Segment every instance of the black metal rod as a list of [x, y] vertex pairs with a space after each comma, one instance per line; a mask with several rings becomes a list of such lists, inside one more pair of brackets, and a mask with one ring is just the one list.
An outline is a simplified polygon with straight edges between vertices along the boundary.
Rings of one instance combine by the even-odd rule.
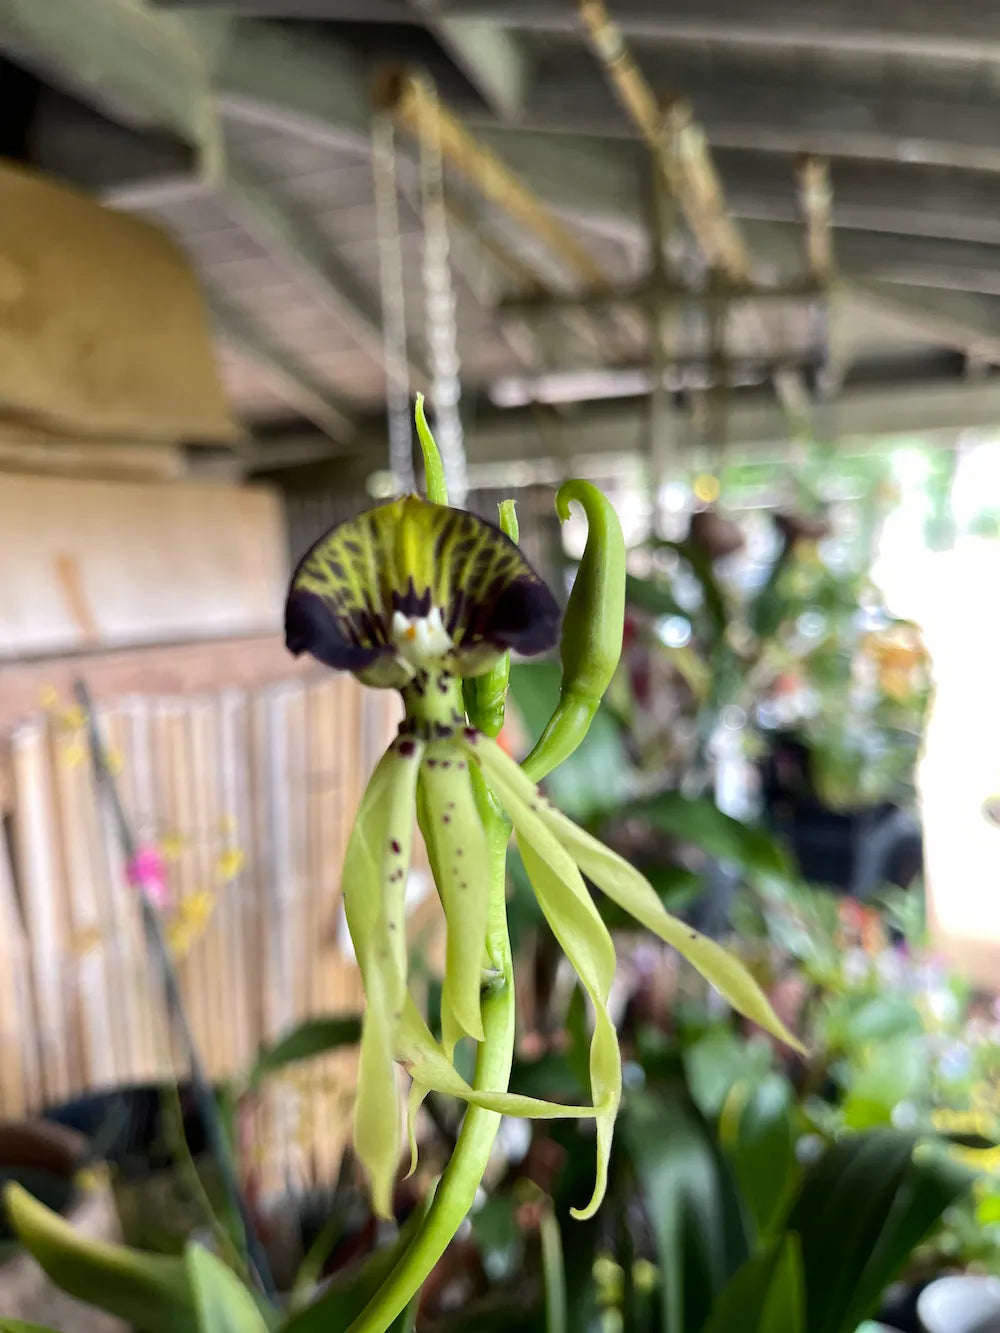
[[[174, 966], [158, 918], [148, 898], [145, 885], [140, 882], [137, 887], [145, 937], [160, 975], [172, 1027], [184, 1053], [196, 1106], [230, 1206], [241, 1219], [250, 1265], [264, 1293], [272, 1298], [276, 1294], [268, 1260], [253, 1223], [249, 1209], [239, 1184], [229, 1144], [211, 1086], [207, 1078], [191, 1031]], [[85, 715], [92, 762], [99, 791], [106, 801], [114, 819], [122, 851], [130, 867], [135, 861], [138, 845], [124, 810], [115, 779], [108, 762], [89, 691], [83, 680], [77, 680], [74, 687], [76, 697]]]

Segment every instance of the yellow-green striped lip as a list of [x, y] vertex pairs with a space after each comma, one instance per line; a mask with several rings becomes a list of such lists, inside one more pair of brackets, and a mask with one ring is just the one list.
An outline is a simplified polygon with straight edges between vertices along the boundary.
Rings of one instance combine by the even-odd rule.
[[369, 684], [403, 688], [420, 668], [448, 670], [457, 675], [475, 675], [489, 669], [506, 649], [530, 656], [556, 645], [560, 613], [550, 591], [513, 542], [494, 525], [466, 511], [430, 503], [411, 495], [364, 513], [333, 528], [306, 553], [293, 574], [285, 611], [286, 644], [293, 654], [308, 653], [330, 667], [352, 671]]

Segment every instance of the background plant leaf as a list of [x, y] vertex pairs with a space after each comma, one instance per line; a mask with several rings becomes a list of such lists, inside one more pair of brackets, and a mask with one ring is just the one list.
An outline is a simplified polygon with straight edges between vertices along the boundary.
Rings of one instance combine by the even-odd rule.
[[250, 1076], [250, 1087], [257, 1088], [263, 1078], [280, 1070], [290, 1064], [315, 1057], [343, 1047], [358, 1044], [362, 1027], [360, 1015], [341, 1015], [307, 1019], [280, 1038], [272, 1045], [261, 1050], [253, 1066]]
[[696, 845], [721, 861], [731, 862], [747, 870], [788, 878], [791, 874], [790, 863], [784, 851], [774, 839], [762, 830], [743, 823], [722, 812], [708, 798], [690, 798], [672, 791], [628, 803], [619, 813], [622, 818], [643, 819], [655, 828], [676, 838]]
[[716, 1299], [747, 1255], [747, 1245], [738, 1198], [729, 1172], [703, 1119], [698, 1113], [680, 1079], [672, 1079], [630, 1096], [621, 1119], [621, 1139], [634, 1165], [655, 1240], [660, 1275], [661, 1319], [663, 1333], [699, 1333]]
[[[723, 1144], [732, 1163], [740, 1190], [757, 1235], [766, 1237], [791, 1195], [797, 1175], [792, 1119], [792, 1090], [786, 1078], [772, 1072], [757, 1080], [736, 1085], [729, 1096], [739, 1104], [732, 1135], [728, 1142], [723, 1131]], [[724, 1112], [722, 1119], [723, 1128], [727, 1118]]]
[[853, 1333], [858, 1323], [870, 1313], [916, 1243], [933, 1227], [946, 1207], [971, 1183], [971, 1172], [938, 1157], [914, 1157], [916, 1137], [885, 1128], [846, 1137], [833, 1144], [806, 1174], [787, 1221], [787, 1229], [798, 1234], [801, 1245], [809, 1333]]
[[805, 1333], [805, 1308], [801, 1259], [796, 1235], [790, 1234], [782, 1237], [749, 1259], [736, 1273], [715, 1304], [702, 1333], [731, 1333], [738, 1329], [742, 1333]]

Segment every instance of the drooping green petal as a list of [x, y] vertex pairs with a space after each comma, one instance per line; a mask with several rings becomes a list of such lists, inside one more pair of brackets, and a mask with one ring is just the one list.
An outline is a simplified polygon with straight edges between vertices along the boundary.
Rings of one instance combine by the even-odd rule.
[[442, 1010], [446, 1039], [453, 1050], [456, 1035], [453, 1024], [478, 1041], [483, 1037], [480, 1003], [488, 915], [487, 844], [482, 822], [473, 797], [467, 762], [462, 748], [452, 740], [428, 743], [420, 772], [422, 827], [447, 922], [446, 964], [442, 1000]]
[[[410, 996], [405, 1002], [397, 1040], [397, 1054], [413, 1080], [413, 1088], [420, 1088], [410, 1105], [417, 1108], [428, 1090], [455, 1097], [470, 1104], [505, 1115], [535, 1119], [591, 1118], [598, 1114], [594, 1106], [554, 1103], [514, 1093], [495, 1093], [477, 1090], [467, 1083], [455, 1069], [442, 1046], [435, 1041]], [[411, 1136], [411, 1151], [415, 1149]]]
[[360, 1160], [371, 1178], [374, 1207], [383, 1216], [391, 1215], [391, 1193], [399, 1154], [400, 1126], [394, 1061], [396, 1032], [406, 990], [405, 893], [411, 851], [414, 799], [423, 746], [413, 738], [397, 738], [376, 767], [358, 810], [345, 857], [343, 883], [345, 912], [363, 981], [366, 1004], [361, 1037], [355, 1123], [355, 1145]]
[[[481, 762], [488, 781], [510, 817], [518, 837], [519, 850], [540, 905], [556, 937], [587, 991], [595, 1010], [595, 1024], [590, 1055], [591, 1088], [596, 1111], [598, 1139], [597, 1180], [593, 1199], [577, 1217], [592, 1216], [605, 1192], [613, 1127], [621, 1092], [621, 1067], [617, 1036], [606, 1007], [616, 968], [614, 945], [573, 860], [538, 814], [540, 795], [527, 778], [527, 800], [520, 768], [492, 741], [482, 735], [468, 741], [470, 752]], [[494, 754], [502, 757], [502, 763], [488, 761]]]
[[570, 1210], [582, 1220], [595, 1214], [605, 1194], [614, 1124], [621, 1095], [621, 1062], [616, 1031], [606, 1007], [615, 970], [614, 946], [573, 863], [556, 865], [555, 842], [540, 839], [527, 810], [519, 810], [513, 801], [509, 809], [518, 833], [520, 852], [540, 905], [558, 941], [571, 962], [594, 1005], [595, 1024], [590, 1053], [591, 1088], [596, 1110], [597, 1146], [597, 1170], [593, 1198], [583, 1210]]
[[416, 1130], [418, 1114], [430, 1089], [429, 1085], [418, 1083], [415, 1079], [411, 1084], [407, 1102], [407, 1134], [410, 1153], [410, 1163], [406, 1178], [409, 1179], [415, 1172], [418, 1164], [419, 1152]]
[[517, 765], [500, 748], [481, 739], [466, 741], [481, 763], [488, 781], [501, 796], [500, 785], [513, 790], [522, 801], [536, 806], [538, 817], [572, 856], [581, 869], [604, 893], [653, 933], [679, 951], [736, 1010], [795, 1049], [803, 1049], [775, 1013], [763, 991], [737, 957], [667, 912], [647, 880], [620, 856], [580, 828], [552, 806]]

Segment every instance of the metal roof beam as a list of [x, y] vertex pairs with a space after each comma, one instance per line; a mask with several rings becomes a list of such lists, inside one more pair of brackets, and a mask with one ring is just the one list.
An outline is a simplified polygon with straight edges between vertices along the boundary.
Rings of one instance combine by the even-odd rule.
[[238, 347], [264, 371], [281, 397], [332, 440], [342, 443], [352, 438], [356, 428], [350, 408], [298, 360], [294, 353], [266, 334], [245, 315], [216, 293], [209, 293], [209, 304], [217, 330], [229, 342]]
[[[816, 427], [823, 437], [841, 442], [903, 435], [916, 431], [953, 430], [972, 427], [995, 427], [1000, 420], [1000, 377], [982, 381], [846, 389], [839, 398], [815, 405]], [[648, 427], [648, 409], [644, 398], [612, 406], [590, 403], [573, 420], [565, 419], [552, 428], [558, 432], [561, 456], [567, 459], [608, 454], [645, 456]], [[549, 440], [539, 438], [537, 423], [529, 410], [501, 414], [492, 419], [478, 413], [466, 440], [470, 465], [493, 461], [531, 464], [548, 452]], [[726, 421], [727, 445], [733, 452], [785, 447], [790, 438], [787, 412], [776, 400], [734, 402]], [[697, 429], [688, 416], [676, 421], [678, 450], [691, 449], [697, 442]]]
[[[374, 295], [340, 256], [312, 217], [277, 194], [259, 175], [251, 163], [235, 152], [229, 152], [223, 184], [224, 199], [240, 222], [271, 254], [279, 257], [302, 276], [314, 295], [322, 300], [377, 357], [381, 358], [384, 348], [380, 307]], [[425, 380], [427, 373], [416, 353], [411, 351], [409, 361], [410, 373], [419, 381]]]

